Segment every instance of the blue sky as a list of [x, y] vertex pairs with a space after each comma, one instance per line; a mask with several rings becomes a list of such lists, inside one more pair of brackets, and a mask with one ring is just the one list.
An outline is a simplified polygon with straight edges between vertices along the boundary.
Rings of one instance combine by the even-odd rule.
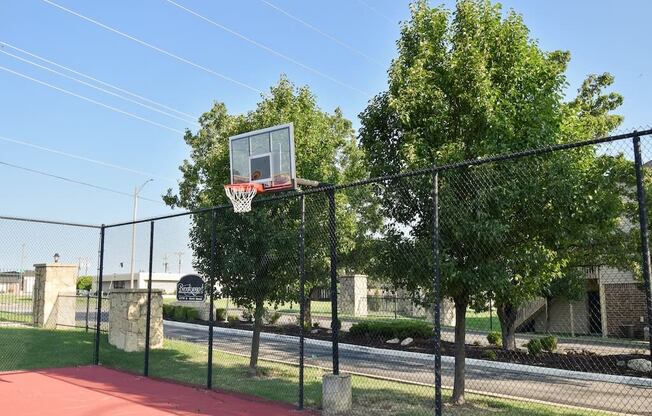
[[[351, 46], [355, 52], [301, 25], [259, 0], [225, 1], [174, 0], [179, 4], [293, 59], [294, 63], [251, 44], [163, 0], [111, 1], [52, 0], [59, 4], [210, 70], [228, 76], [257, 90], [267, 90], [284, 72], [294, 82], [311, 86], [322, 108], [331, 111], [338, 105], [354, 123], [370, 97], [386, 88], [386, 68], [395, 54], [395, 42], [399, 34], [398, 21], [408, 17], [408, 0], [337, 0], [323, 1], [267, 0]], [[22, 141], [144, 172], [140, 174], [90, 163], [0, 139], [0, 161], [43, 171], [127, 193], [151, 175], [156, 179], [143, 190], [143, 196], [156, 200], [179, 177], [177, 167], [189, 153], [179, 132], [195, 126], [185, 115], [173, 113], [183, 121], [119, 99], [0, 53], [0, 66], [164, 126], [157, 126], [0, 70], [0, 137]], [[134, 42], [39, 0], [0, 0], [0, 42], [4, 42], [193, 116], [209, 109], [213, 101], [224, 101], [232, 112], [244, 112], [255, 107], [259, 93]], [[533, 35], [545, 50], [570, 49], [573, 58], [568, 73], [572, 94], [587, 73], [609, 71], [616, 76], [615, 88], [625, 96], [625, 127], [638, 128], [652, 124], [649, 107], [652, 94], [652, 57], [649, 42], [652, 31], [646, 20], [652, 14], [652, 3], [646, 0], [617, 1], [559, 0], [537, 1], [504, 1], [505, 8], [513, 8], [522, 13]], [[2, 192], [1, 215], [72, 220], [79, 222], [108, 223], [131, 218], [131, 197], [74, 184], [0, 165]], [[139, 217], [170, 212], [162, 203], [141, 200]], [[36, 60], [5, 46], [1, 51]]]

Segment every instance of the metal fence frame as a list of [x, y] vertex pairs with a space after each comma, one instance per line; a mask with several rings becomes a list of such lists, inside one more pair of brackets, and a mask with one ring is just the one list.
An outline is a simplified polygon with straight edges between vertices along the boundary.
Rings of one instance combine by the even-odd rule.
[[[652, 129], [577, 142], [560, 144], [444, 165], [363, 180], [339, 185], [323, 184], [315, 188], [264, 197], [254, 201], [254, 205], [282, 199], [298, 198], [300, 202], [300, 228], [297, 236], [299, 261], [300, 306], [299, 319], [301, 330], [299, 344], [299, 375], [298, 408], [304, 409], [304, 382], [305, 264], [305, 195], [323, 192], [328, 200], [328, 227], [330, 246], [330, 285], [332, 325], [332, 372], [336, 375], [340, 373], [338, 335], [337, 252], [337, 224], [335, 214], [335, 191], [389, 180], [406, 178], [421, 175], [430, 175], [432, 179], [431, 197], [432, 201], [432, 242], [431, 253], [433, 261], [432, 276], [432, 287], [434, 295], [435, 364], [434, 368], [435, 384], [435, 404], [434, 413], [438, 416], [442, 414], [441, 378], [442, 374], [441, 349], [440, 301], [442, 297], [440, 246], [440, 208], [439, 177], [440, 173], [466, 167], [530, 157], [554, 152], [624, 140], [631, 140], [633, 148], [641, 247], [643, 279], [645, 289], [648, 325], [652, 322], [652, 290], [650, 264], [649, 231], [647, 226], [648, 212], [644, 202], [646, 197], [643, 182], [643, 163], [641, 153], [641, 136], [652, 136]], [[99, 255], [97, 305], [93, 362], [97, 365], [100, 361], [100, 344], [103, 279], [106, 229], [150, 222], [149, 258], [149, 276], [147, 284], [147, 329], [143, 374], [149, 376], [149, 336], [151, 312], [153, 252], [155, 223], [161, 220], [199, 214], [211, 214], [211, 240], [210, 247], [211, 269], [209, 278], [210, 313], [206, 386], [209, 390], [213, 385], [213, 366], [214, 308], [215, 294], [213, 289], [216, 276], [218, 272], [216, 263], [216, 228], [221, 210], [230, 209], [231, 205], [221, 205], [201, 209], [144, 219], [98, 226], [45, 220], [35, 220], [42, 223], [99, 229]], [[19, 221], [36, 221], [22, 218], [0, 216], [0, 219]], [[649, 353], [652, 358], [652, 336], [649, 342]]]
[[[593, 145], [631, 139], [634, 151], [639, 217], [643, 262], [642, 266], [647, 306], [647, 320], [652, 323], [652, 286], [650, 278], [650, 266], [649, 235], [647, 225], [647, 208], [645, 204], [640, 137], [652, 135], [652, 129], [572, 143], [560, 144], [444, 165], [338, 185], [322, 185], [315, 188], [262, 198], [254, 201], [255, 205], [280, 199], [299, 198], [301, 202], [301, 226], [299, 234], [300, 282], [301, 292], [299, 296], [301, 300], [300, 319], [302, 327], [299, 350], [299, 409], [304, 409], [304, 323], [305, 275], [303, 262], [305, 246], [304, 242], [305, 224], [305, 195], [324, 192], [328, 198], [330, 254], [330, 286], [332, 323], [338, 323], [337, 292], [337, 229], [334, 196], [336, 190], [356, 187], [392, 179], [405, 178], [429, 173], [432, 177], [433, 228], [432, 251], [434, 266], [432, 273], [432, 283], [435, 296], [434, 313], [435, 345], [435, 415], [440, 416], [442, 412], [441, 381], [441, 331], [440, 318], [441, 280], [439, 222], [439, 173], [466, 167], [529, 157]], [[98, 287], [101, 288], [104, 250], [104, 235], [106, 229], [122, 226], [150, 222], [151, 226], [150, 243], [150, 267], [148, 285], [148, 320], [151, 312], [151, 278], [152, 252], [155, 221], [177, 217], [210, 212], [214, 222], [218, 219], [220, 210], [231, 209], [229, 204], [150, 218], [101, 226], [100, 266]], [[332, 352], [333, 374], [339, 374], [338, 324], [332, 324]], [[206, 387], [210, 389], [212, 385], [212, 373], [213, 317], [211, 316], [209, 327], [209, 352]], [[98, 315], [95, 350], [95, 363], [99, 363], [99, 334], [100, 320]], [[149, 344], [149, 337], [147, 337], [143, 375], [148, 376]], [[215, 235], [213, 223], [211, 242], [213, 261], [214, 266]], [[210, 290], [211, 314], [215, 294]], [[652, 337], [650, 337], [649, 351], [652, 358]], [[209, 277], [211, 283], [214, 281], [216, 270]], [[98, 296], [98, 307], [101, 311], [101, 296]]]

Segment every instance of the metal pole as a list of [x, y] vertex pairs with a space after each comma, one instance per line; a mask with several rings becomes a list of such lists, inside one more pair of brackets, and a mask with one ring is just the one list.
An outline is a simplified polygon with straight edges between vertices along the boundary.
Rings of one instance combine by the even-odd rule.
[[99, 264], [98, 274], [97, 291], [97, 299], [96, 322], [95, 344], [94, 359], [94, 364], [98, 366], [99, 362], [100, 330], [101, 324], [102, 300], [103, 274], [104, 256], [105, 234], [105, 226], [102, 224], [100, 231], [100, 241]]
[[300, 355], [299, 366], [299, 410], [303, 410], [304, 406], [304, 355], [305, 351], [304, 346], [305, 316], [305, 233], [305, 196], [301, 194], [300, 201], [301, 207], [300, 222], [299, 245], [300, 288], [300, 347], [299, 351]]
[[134, 187], [134, 198], [132, 220], [132, 236], [130, 270], [130, 289], [134, 289], [134, 282], [135, 260], [136, 232], [136, 222], [138, 203], [138, 198], [140, 193], [143, 189], [148, 183], [153, 181], [153, 179], [148, 179], [139, 187]]
[[441, 377], [441, 315], [441, 271], [440, 248], [439, 204], [439, 177], [438, 172], [433, 172], [433, 187], [432, 191], [433, 199], [433, 239], [434, 277], [433, 285], [434, 303], [434, 331], [435, 353], [435, 416], [442, 416]]
[[85, 325], [85, 331], [88, 332], [89, 328], [89, 318], [90, 290], [87, 291], [86, 302], [86, 306]]
[[394, 319], [397, 319], [397, 304], [398, 298], [397, 293], [395, 290], [393, 298], [394, 304]]
[[[640, 137], [636, 136], [633, 140], [636, 174], [637, 193], [640, 231], [642, 257], [643, 277], [646, 295], [647, 317], [648, 328], [652, 329], [652, 286], [650, 274], [650, 256], [649, 239], [648, 220], [645, 190], [643, 184], [643, 164], [641, 154], [641, 150]], [[652, 358], [652, 336], [649, 336], [649, 344], [650, 354]]]
[[493, 320], [492, 311], [492, 299], [490, 296], [489, 301], [489, 321], [490, 331], [493, 331]]
[[134, 289], [134, 280], [135, 258], [136, 230], [136, 221], [138, 202], [138, 187], [134, 187], [134, 196], [132, 218], [133, 221], [132, 226], [131, 252], [130, 265], [130, 289]]
[[151, 311], [152, 276], [153, 260], [154, 234], [154, 221], [150, 221], [150, 239], [149, 262], [149, 268], [147, 290], [147, 306], [145, 344], [144, 375], [146, 378], [149, 374], [149, 364], [150, 342], [150, 333]]
[[216, 264], [216, 251], [217, 238], [216, 234], [217, 220], [217, 210], [212, 211], [211, 232], [211, 250], [210, 255], [211, 263], [210, 267], [209, 286], [210, 305], [209, 316], [209, 331], [208, 346], [207, 389], [212, 389], [213, 355], [214, 320], [214, 292], [216, 272], [217, 269]]
[[337, 239], [336, 228], [335, 205], [335, 193], [334, 189], [328, 189], [327, 193], [329, 201], [329, 230], [330, 252], [330, 275], [331, 285], [330, 289], [331, 295], [331, 304], [332, 320], [331, 324], [332, 334], [332, 349], [333, 375], [339, 375], [339, 352], [338, 337], [339, 333], [338, 306], [337, 301], [338, 297], [337, 288]]

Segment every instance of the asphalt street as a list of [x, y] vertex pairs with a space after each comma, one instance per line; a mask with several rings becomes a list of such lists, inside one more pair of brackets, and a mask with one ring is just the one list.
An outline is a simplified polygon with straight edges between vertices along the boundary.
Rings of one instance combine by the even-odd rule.
[[[466, 366], [466, 387], [468, 391], [480, 392], [612, 412], [618, 414], [652, 415], [652, 387], [628, 385], [618, 380], [607, 381], [583, 380], [581, 373], [576, 377], [567, 377], [554, 370], [538, 367], [528, 367], [524, 369], [497, 368], [472, 359]], [[353, 349], [344, 347], [339, 350], [341, 371], [428, 385], [434, 385], [434, 357], [420, 354], [401, 355], [371, 348]], [[262, 334], [260, 357], [294, 363], [298, 363], [299, 338]], [[213, 348], [225, 351], [248, 355], [251, 336], [250, 331], [235, 331], [215, 327]], [[208, 338], [208, 327], [166, 322], [164, 330], [166, 338], [178, 339], [205, 344]], [[306, 365], [310, 365], [331, 368], [331, 348], [329, 343], [306, 341]], [[453, 360], [448, 357], [442, 357], [442, 383], [445, 388], [453, 385]]]

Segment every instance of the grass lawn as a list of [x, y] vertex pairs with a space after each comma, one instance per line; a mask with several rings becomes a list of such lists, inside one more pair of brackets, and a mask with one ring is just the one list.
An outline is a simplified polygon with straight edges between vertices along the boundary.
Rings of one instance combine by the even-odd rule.
[[472, 310], [468, 310], [467, 313], [466, 328], [470, 330], [485, 331], [500, 331], [501, 326], [495, 310], [491, 314], [491, 321], [489, 311], [481, 312], [476, 312]]
[[27, 323], [32, 323], [32, 315], [31, 311], [27, 312], [12, 312], [0, 311], [0, 321], [6, 322]]
[[19, 304], [31, 304], [32, 300], [31, 296], [21, 294], [9, 293], [0, 293], [0, 303]]
[[[79, 331], [53, 331], [30, 328], [0, 328], [0, 371], [83, 365], [91, 364], [93, 351], [93, 334]], [[213, 369], [214, 384], [216, 388], [254, 395], [277, 401], [297, 403], [298, 370], [296, 366], [263, 361], [259, 363], [260, 377], [250, 378], [246, 375], [248, 358], [216, 351]], [[354, 375], [352, 379], [353, 386], [354, 408], [350, 415], [357, 416], [386, 416], [431, 415], [433, 406], [433, 387], [373, 379]], [[199, 385], [205, 384], [207, 351], [204, 345], [166, 339], [164, 348], [152, 351], [150, 357], [150, 372], [152, 376]], [[444, 414], [454, 416], [517, 416], [524, 415], [541, 416], [564, 415], [570, 416], [595, 415], [599, 413], [570, 410], [537, 404], [467, 394], [467, 400], [473, 404], [460, 408], [446, 407]], [[102, 335], [100, 358], [102, 365], [138, 373], [142, 372], [144, 354], [140, 352], [124, 353], [107, 344], [106, 336]], [[305, 396], [307, 405], [316, 407], [320, 405], [322, 369], [306, 368], [305, 377]], [[449, 396], [450, 391], [443, 391], [445, 399]]]

